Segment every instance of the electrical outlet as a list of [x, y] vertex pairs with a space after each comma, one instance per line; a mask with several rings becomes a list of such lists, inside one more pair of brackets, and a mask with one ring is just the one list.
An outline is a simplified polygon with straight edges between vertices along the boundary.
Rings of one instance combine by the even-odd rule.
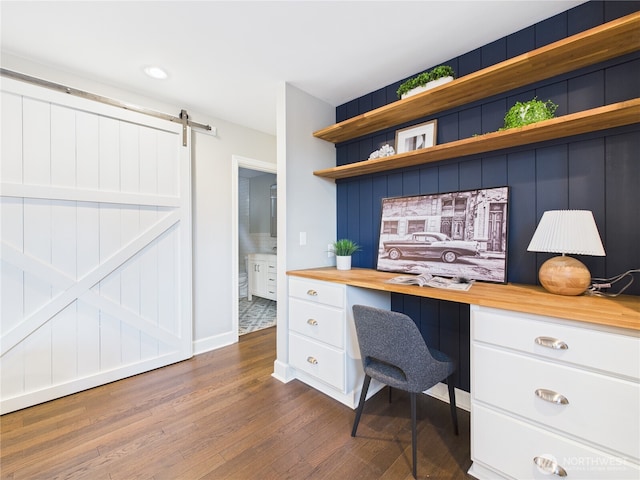
[[327, 248], [328, 258], [331, 258], [335, 256], [334, 250], [333, 248], [333, 244], [331, 243], [329, 243]]

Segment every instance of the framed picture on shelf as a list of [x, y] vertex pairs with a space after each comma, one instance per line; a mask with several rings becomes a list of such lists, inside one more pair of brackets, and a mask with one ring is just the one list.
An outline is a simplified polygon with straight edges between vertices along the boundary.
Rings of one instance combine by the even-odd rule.
[[433, 120], [428, 122], [399, 130], [396, 133], [396, 153], [403, 153], [420, 149], [432, 146], [436, 144], [437, 126], [437, 120]]
[[509, 188], [502, 187], [382, 199], [381, 218], [377, 265], [377, 270], [410, 274], [428, 273], [435, 276], [461, 278], [500, 283], [507, 282], [507, 237]]

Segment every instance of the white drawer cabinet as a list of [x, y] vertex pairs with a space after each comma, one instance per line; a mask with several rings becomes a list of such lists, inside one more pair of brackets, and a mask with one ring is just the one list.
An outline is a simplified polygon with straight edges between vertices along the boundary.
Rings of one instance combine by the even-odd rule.
[[338, 308], [344, 310], [346, 301], [345, 297], [346, 293], [346, 286], [338, 284], [305, 279], [291, 278], [289, 282], [289, 294], [290, 298], [297, 298], [304, 301]]
[[[388, 293], [375, 291], [333, 283], [294, 277], [289, 277], [289, 334], [289, 365], [293, 368], [295, 377], [352, 408], [356, 407], [363, 380], [363, 373], [352, 313], [353, 304], [363, 304], [390, 309], [390, 297]], [[370, 396], [378, 391], [382, 385], [371, 383]]]
[[340, 349], [344, 349], [345, 344], [344, 325], [344, 320], [345, 314], [344, 309], [310, 302], [295, 298], [291, 298], [289, 302], [290, 330], [304, 336], [317, 341], [322, 342]]
[[[640, 378], [639, 371], [640, 338], [630, 333], [591, 328], [587, 325], [539, 316], [472, 306], [471, 324], [472, 332], [471, 364], [472, 368], [472, 458], [474, 463], [469, 473], [479, 478], [550, 478], [544, 468], [553, 470], [557, 464], [556, 475], [565, 472], [568, 478], [621, 479], [640, 478]], [[533, 458], [545, 458], [538, 467]]]
[[247, 299], [251, 301], [253, 295], [277, 301], [277, 285], [276, 281], [277, 277], [277, 256], [273, 254], [266, 254], [256, 253], [248, 255], [248, 292]]
[[[481, 478], [492, 479], [501, 478], [500, 474], [510, 478], [521, 480], [533, 479], [540, 480], [549, 480], [559, 477], [538, 467], [534, 461], [536, 457], [551, 460], [547, 469], [552, 470], [552, 461], [565, 471], [567, 480], [575, 479], [584, 480], [602, 480], [607, 478], [618, 480], [637, 480], [640, 476], [640, 470], [637, 465], [615, 456], [553, 432], [481, 405], [474, 405], [473, 410], [473, 439], [474, 455], [482, 459], [484, 465], [489, 465], [492, 469]], [[486, 438], [489, 431], [492, 439]]]
[[315, 341], [305, 336], [291, 333], [289, 338], [290, 340], [290, 348], [289, 352], [291, 365], [297, 369], [308, 374], [334, 388], [338, 391], [344, 393], [345, 391], [345, 352], [332, 346]]
[[[638, 431], [631, 428], [624, 428], [625, 425], [640, 425], [640, 387], [637, 383], [545, 361], [476, 344], [473, 348], [474, 361], [483, 368], [475, 372], [476, 379], [473, 395], [478, 400], [544, 425], [550, 429], [582, 438], [594, 444], [600, 444], [638, 460]], [[546, 393], [548, 399], [550, 391], [562, 396], [568, 404], [556, 403], [543, 399]]]
[[[576, 327], [576, 323], [562, 322], [544, 317], [483, 308], [476, 308], [473, 313], [474, 321], [473, 334], [476, 341], [500, 346], [552, 360], [587, 368], [609, 372], [634, 379], [640, 378], [640, 350], [637, 337], [586, 327]], [[568, 348], [550, 348], [544, 345], [557, 341], [556, 347]]]

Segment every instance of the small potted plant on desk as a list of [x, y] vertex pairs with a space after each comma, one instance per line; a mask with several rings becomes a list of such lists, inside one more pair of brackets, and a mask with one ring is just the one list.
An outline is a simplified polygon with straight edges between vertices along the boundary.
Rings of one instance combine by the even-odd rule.
[[338, 270], [351, 270], [351, 255], [362, 249], [359, 245], [351, 240], [347, 239], [339, 239], [332, 244], [333, 250], [336, 257], [336, 266]]

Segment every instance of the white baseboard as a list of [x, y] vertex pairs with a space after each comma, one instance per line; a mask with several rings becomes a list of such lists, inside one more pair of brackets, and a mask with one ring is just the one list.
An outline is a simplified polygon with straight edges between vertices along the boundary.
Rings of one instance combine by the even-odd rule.
[[231, 332], [221, 334], [198, 340], [193, 342], [193, 354], [196, 355], [221, 348], [222, 347], [237, 343], [238, 339], [237, 332], [235, 335]]
[[[447, 385], [443, 383], [439, 383], [430, 389], [424, 392], [425, 393], [446, 403], [449, 403], [449, 398], [448, 389]], [[470, 412], [470, 393], [456, 388], [455, 391], [456, 407], [464, 410]]]
[[286, 363], [282, 362], [278, 360], [274, 360], [274, 371], [271, 376], [275, 378], [283, 383], [287, 383], [295, 378], [293, 371], [290, 366]]

